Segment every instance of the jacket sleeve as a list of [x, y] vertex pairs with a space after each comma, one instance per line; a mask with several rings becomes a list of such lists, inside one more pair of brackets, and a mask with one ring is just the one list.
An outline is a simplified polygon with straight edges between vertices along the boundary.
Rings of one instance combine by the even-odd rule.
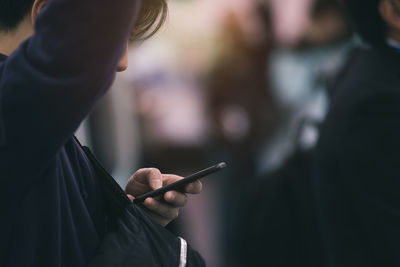
[[133, 27], [140, 4], [140, 0], [51, 0], [37, 18], [34, 35], [23, 43], [16, 51], [0, 64], [0, 128], [0, 177], [38, 177], [48, 164], [90, 111], [97, 99], [103, 95], [113, 81], [118, 63], [122, 55]]
[[117, 266], [122, 267], [139, 266], [154, 267], [158, 266], [195, 267], [206, 267], [205, 262], [198, 252], [192, 249], [190, 245], [182, 238], [176, 236], [163, 227], [154, 222], [140, 207], [130, 204], [130, 206], [125, 208], [119, 216], [109, 218], [109, 222], [108, 230], [101, 242], [95, 253], [87, 265], [87, 267], [106, 267]]

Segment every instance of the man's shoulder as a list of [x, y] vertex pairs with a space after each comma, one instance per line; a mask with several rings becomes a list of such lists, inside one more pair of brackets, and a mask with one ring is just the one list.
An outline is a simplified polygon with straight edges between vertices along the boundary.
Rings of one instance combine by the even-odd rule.
[[[362, 48], [356, 49], [352, 64], [349, 70], [349, 80], [371, 85], [366, 88], [373, 89], [376, 87], [380, 87], [384, 85], [389, 88], [398, 87], [400, 80], [400, 54], [398, 51], [387, 46], [380, 46], [382, 47], [368, 48]], [[357, 88], [352, 89], [356, 90]]]
[[[384, 121], [397, 121], [400, 116], [400, 55], [399, 57], [399, 63], [392, 59], [388, 60], [390, 52], [370, 49], [358, 49], [352, 52], [348, 65], [341, 78], [337, 83], [331, 96], [330, 109], [321, 130], [324, 136], [331, 138], [339, 139], [355, 127], [372, 128], [376, 127]], [[399, 68], [395, 69], [396, 64], [399, 64]]]
[[400, 96], [400, 53], [393, 51], [387, 47], [371, 49], [361, 48], [355, 49], [350, 57], [349, 62], [340, 80], [336, 84], [336, 88], [334, 88], [331, 101], [332, 106], [339, 106], [341, 109], [346, 108], [351, 108], [359, 104], [370, 101], [383, 100], [387, 98], [398, 99]]

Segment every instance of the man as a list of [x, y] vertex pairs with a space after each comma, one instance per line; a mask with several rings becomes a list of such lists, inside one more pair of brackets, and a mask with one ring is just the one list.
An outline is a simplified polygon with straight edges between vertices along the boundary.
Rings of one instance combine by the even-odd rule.
[[343, 2], [346, 6], [359, 34], [368, 46], [354, 52], [344, 72], [337, 82], [331, 97], [331, 107], [321, 131], [319, 142], [314, 156], [312, 185], [318, 229], [322, 244], [323, 266], [400, 266], [400, 102], [400, 0], [347, 0]]
[[252, 190], [251, 206], [246, 210], [252, 220], [244, 231], [244, 242], [254, 244], [243, 248], [245, 259], [252, 266], [318, 266], [331, 267], [400, 266], [400, 73], [400, 0], [343, 0], [358, 33], [364, 42], [364, 46], [353, 50], [350, 58], [335, 84], [330, 97], [330, 108], [320, 131], [320, 138], [315, 149], [309, 153], [299, 152], [280, 170]]
[[[73, 133], [98, 100], [106, 91], [114, 79], [116, 69], [122, 72], [127, 66], [126, 46], [133, 28], [134, 37], [144, 37], [154, 23], [158, 29], [165, 17], [166, 5], [165, 0], [129, 0], [88, 0], [84, 1], [76, 0], [0, 0], [0, 182], [1, 221], [0, 226], [0, 266], [85, 266], [95, 252], [105, 231], [106, 215], [99, 181], [91, 162], [73, 137]], [[178, 209], [186, 203], [187, 199], [184, 193], [199, 193], [201, 189], [200, 181], [187, 186], [183, 193], [173, 191], [165, 194], [163, 200], [147, 199], [144, 204], [153, 219], [164, 226], [177, 216]], [[163, 175], [156, 169], [141, 169], [130, 179], [127, 189], [130, 199], [182, 178], [172, 175]]]

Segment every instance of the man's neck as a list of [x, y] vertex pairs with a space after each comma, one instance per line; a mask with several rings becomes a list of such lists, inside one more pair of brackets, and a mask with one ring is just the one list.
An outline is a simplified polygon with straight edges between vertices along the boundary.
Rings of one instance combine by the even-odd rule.
[[18, 48], [20, 44], [28, 38], [33, 34], [33, 29], [32, 25], [28, 19], [26, 19], [22, 22], [21, 22], [15, 30], [8, 32], [0, 32], [0, 54], [3, 54], [8, 56]]

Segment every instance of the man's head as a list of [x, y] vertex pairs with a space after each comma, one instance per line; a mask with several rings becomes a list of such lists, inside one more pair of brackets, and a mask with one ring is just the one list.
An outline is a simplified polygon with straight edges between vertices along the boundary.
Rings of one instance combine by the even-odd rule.
[[[7, 43], [13, 48], [1, 52], [12, 52], [19, 44], [21, 42], [33, 33], [33, 25], [37, 15], [49, 0], [0, 0], [0, 35], [6, 35], [6, 37], [0, 40]], [[152, 36], [155, 32], [159, 30], [162, 25], [165, 21], [167, 14], [167, 0], [142, 0], [141, 6], [135, 27], [131, 36], [130, 41], [143, 40]], [[127, 64], [127, 53], [125, 53], [118, 68], [119, 72], [125, 69]], [[12, 44], [12, 39], [14, 39], [15, 44]]]
[[400, 0], [342, 0], [342, 2], [346, 7], [349, 13], [351, 19], [354, 24], [356, 30], [365, 42], [374, 46], [384, 44], [388, 38], [398, 39], [398, 36], [400, 32]]
[[[142, 3], [134, 33], [133, 39], [144, 39], [149, 37], [159, 29], [165, 21], [167, 13], [167, 5], [166, 0], [144, 0]], [[11, 32], [16, 29], [23, 20], [23, 19], [32, 15], [32, 8], [35, 2], [46, 2], [49, 0], [0, 0], [0, 32]]]

